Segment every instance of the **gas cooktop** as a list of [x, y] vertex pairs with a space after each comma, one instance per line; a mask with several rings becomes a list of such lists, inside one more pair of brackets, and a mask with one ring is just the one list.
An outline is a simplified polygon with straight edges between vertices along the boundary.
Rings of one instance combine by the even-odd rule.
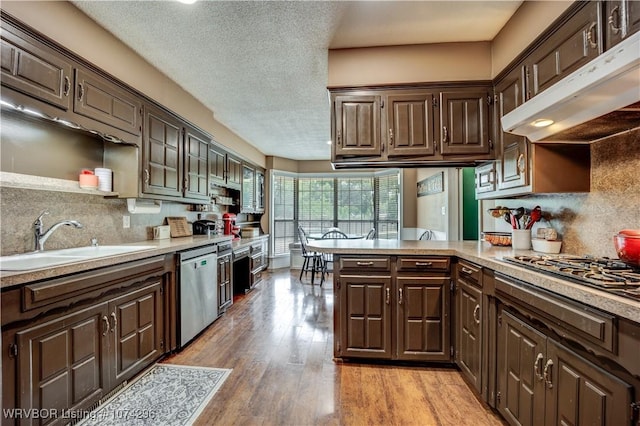
[[537, 271], [567, 278], [574, 282], [583, 284], [625, 297], [640, 300], [640, 271], [631, 268], [619, 260], [601, 257], [566, 255], [532, 255], [526, 256], [503, 257], [505, 261]]

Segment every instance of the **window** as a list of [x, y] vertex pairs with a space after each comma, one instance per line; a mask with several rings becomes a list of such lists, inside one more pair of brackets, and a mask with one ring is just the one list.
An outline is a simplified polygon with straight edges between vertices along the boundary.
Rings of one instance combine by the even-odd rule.
[[288, 253], [290, 243], [298, 242], [297, 229], [299, 224], [309, 233], [322, 233], [335, 226], [346, 233], [366, 235], [372, 227], [376, 228], [378, 238], [389, 239], [399, 239], [400, 219], [400, 190], [401, 186], [400, 173], [396, 168], [390, 171], [371, 173], [350, 173], [309, 175], [272, 171], [272, 188], [273, 200], [271, 204], [273, 253], [277, 255]]
[[295, 212], [295, 178], [291, 175], [273, 173], [271, 181], [272, 185], [273, 202], [271, 203], [273, 220], [271, 228], [272, 234], [273, 254], [287, 253], [289, 249], [288, 245], [296, 240], [297, 242], [294, 210]]

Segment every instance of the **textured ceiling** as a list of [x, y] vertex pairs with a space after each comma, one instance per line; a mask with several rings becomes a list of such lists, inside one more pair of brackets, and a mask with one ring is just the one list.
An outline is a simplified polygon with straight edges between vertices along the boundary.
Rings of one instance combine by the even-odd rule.
[[328, 48], [336, 48], [491, 40], [520, 5], [521, 1], [482, 2], [478, 1], [362, 1], [350, 2], [328, 1], [200, 1], [191, 6], [171, 1], [71, 1], [80, 9], [155, 66], [214, 112], [215, 118], [266, 155], [270, 155], [299, 160], [330, 159], [330, 111], [326, 87], [328, 79], [327, 64]]

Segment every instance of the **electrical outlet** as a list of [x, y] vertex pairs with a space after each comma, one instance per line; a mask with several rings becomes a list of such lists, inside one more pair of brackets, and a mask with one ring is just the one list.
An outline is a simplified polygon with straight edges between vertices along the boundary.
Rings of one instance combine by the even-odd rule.
[[446, 215], [446, 206], [442, 206], [441, 209], [441, 213], [442, 215]]
[[130, 216], [128, 215], [123, 215], [123, 228], [126, 229], [130, 228]]

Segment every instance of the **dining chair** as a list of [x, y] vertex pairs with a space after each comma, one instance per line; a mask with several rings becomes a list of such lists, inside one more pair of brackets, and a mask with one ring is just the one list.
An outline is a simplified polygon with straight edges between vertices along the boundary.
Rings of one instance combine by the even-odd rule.
[[[317, 252], [310, 251], [307, 246], [308, 241], [307, 239], [307, 235], [302, 226], [298, 226], [298, 236], [300, 241], [303, 260], [303, 264], [301, 268], [299, 279], [302, 280], [303, 273], [306, 275], [309, 270], [312, 274], [311, 281], [313, 285], [316, 272], [324, 274], [323, 267], [323, 260], [321, 254]], [[320, 284], [322, 286], [322, 279]]]
[[372, 240], [376, 238], [376, 232], [375, 228], [371, 228], [371, 229], [366, 236], [365, 239], [370, 240]]
[[[321, 285], [323, 282], [326, 274], [328, 275], [329, 271], [328, 266], [329, 263], [333, 263], [333, 253], [322, 253], [322, 266]], [[329, 230], [322, 235], [322, 239], [348, 239], [347, 235], [343, 232], [338, 230]], [[332, 268], [333, 271], [333, 265]]]
[[419, 240], [430, 240], [433, 238], [433, 234], [431, 230], [427, 230], [423, 232], [419, 238]]

